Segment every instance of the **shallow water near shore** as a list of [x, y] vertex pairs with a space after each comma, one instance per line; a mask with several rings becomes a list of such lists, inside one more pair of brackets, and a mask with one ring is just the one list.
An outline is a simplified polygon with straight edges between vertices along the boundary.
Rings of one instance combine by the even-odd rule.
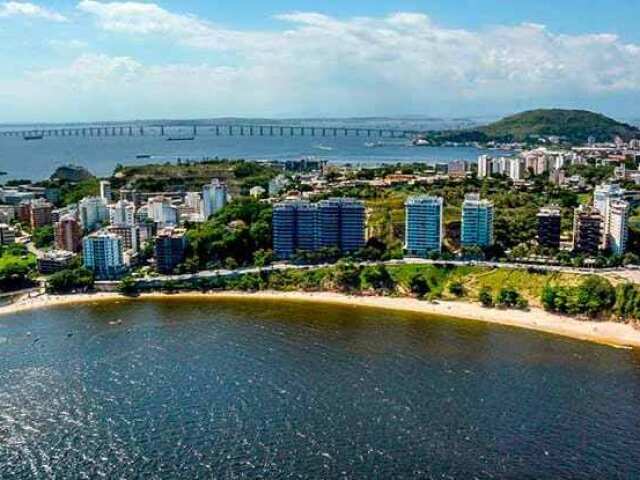
[[0, 316], [0, 478], [282, 478], [633, 478], [640, 474], [640, 354], [535, 332], [474, 322], [335, 305], [265, 301], [156, 299], [58, 307]]

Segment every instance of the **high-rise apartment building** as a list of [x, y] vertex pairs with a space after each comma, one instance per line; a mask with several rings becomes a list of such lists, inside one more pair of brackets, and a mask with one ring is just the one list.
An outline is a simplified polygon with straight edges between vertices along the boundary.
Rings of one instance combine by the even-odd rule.
[[161, 227], [174, 226], [178, 224], [178, 209], [173, 204], [169, 198], [159, 196], [149, 199], [147, 206], [148, 208], [148, 218], [151, 219]]
[[101, 197], [85, 197], [80, 201], [78, 206], [79, 216], [84, 229], [87, 231], [92, 231], [108, 222], [109, 218], [109, 213], [106, 202]]
[[525, 169], [525, 165], [524, 160], [518, 157], [514, 157], [509, 159], [508, 168], [508, 175], [512, 180], [517, 181], [522, 180], [524, 177]]
[[538, 234], [538, 242], [540, 246], [551, 248], [558, 249], [560, 245], [561, 229], [561, 211], [559, 207], [553, 206], [540, 208], [538, 215], [537, 213], [538, 226], [537, 230]]
[[314, 251], [320, 248], [336, 248], [344, 253], [356, 251], [365, 245], [365, 209], [362, 202], [352, 199], [329, 199], [316, 204], [312, 204], [306, 201], [293, 201], [283, 202], [275, 205], [273, 211], [273, 244], [276, 257], [282, 259], [289, 259], [298, 251]]
[[105, 229], [108, 233], [120, 236], [123, 244], [123, 251], [134, 253], [138, 252], [140, 244], [140, 229], [138, 226], [120, 225], [111, 225]]
[[623, 199], [625, 192], [625, 190], [621, 188], [619, 184], [604, 184], [595, 188], [593, 205], [601, 214], [603, 219], [602, 234], [602, 243], [601, 248], [605, 249], [609, 247], [610, 231], [610, 221], [611, 217], [610, 213], [611, 205], [614, 201], [619, 201]]
[[359, 200], [348, 198], [334, 198], [318, 202], [317, 207], [317, 248], [337, 248], [344, 253], [353, 252], [365, 246], [365, 232], [366, 214], [364, 204]]
[[628, 223], [630, 211], [630, 205], [627, 201], [621, 200], [612, 200], [609, 205], [608, 219], [607, 246], [615, 255], [623, 255], [627, 249], [628, 235]]
[[461, 245], [465, 247], [477, 246], [482, 247], [491, 246], [494, 242], [494, 232], [493, 228], [494, 214], [494, 208], [493, 204], [487, 200], [481, 200], [479, 194], [474, 193], [466, 195], [462, 208]]
[[226, 205], [228, 197], [228, 190], [226, 185], [218, 179], [213, 179], [210, 184], [204, 186], [202, 195], [203, 199], [203, 214], [206, 219], [220, 210]]
[[92, 270], [98, 279], [108, 279], [117, 278], [123, 274], [126, 268], [124, 260], [122, 238], [118, 235], [108, 233], [104, 231], [100, 231], [91, 234], [83, 239], [83, 250], [84, 264], [85, 268]]
[[587, 254], [596, 254], [602, 248], [603, 242], [603, 217], [599, 209], [584, 205], [582, 205], [574, 211], [574, 251]]
[[483, 178], [490, 177], [492, 173], [493, 165], [493, 158], [488, 155], [480, 155], [478, 158], [478, 177]]
[[465, 177], [467, 170], [467, 162], [463, 160], [455, 160], [450, 162], [448, 166], [448, 175], [453, 178], [458, 178]]
[[53, 205], [44, 199], [37, 199], [31, 201], [29, 205], [29, 209], [30, 223], [32, 230], [43, 227], [48, 226], [52, 224], [52, 217]]
[[405, 250], [409, 256], [420, 257], [427, 257], [434, 252], [441, 252], [442, 248], [443, 234], [443, 201], [442, 197], [424, 196], [411, 197], [406, 201], [405, 206], [406, 213], [405, 218]]
[[82, 247], [82, 227], [76, 217], [72, 215], [63, 215], [60, 219], [54, 226], [54, 242], [57, 249], [63, 251], [74, 252], [76, 253], [80, 251]]
[[106, 180], [101, 180], [99, 186], [100, 196], [107, 204], [111, 203], [112, 199], [112, 193], [111, 184], [110, 182]]
[[157, 271], [162, 274], [171, 274], [178, 265], [184, 261], [186, 248], [187, 244], [186, 239], [186, 230], [177, 228], [166, 228], [159, 231], [154, 244], [154, 251]]
[[120, 226], [128, 226], [130, 227], [135, 225], [135, 216], [136, 208], [134, 203], [126, 200], [121, 200], [116, 203], [109, 206], [109, 220], [111, 225]]

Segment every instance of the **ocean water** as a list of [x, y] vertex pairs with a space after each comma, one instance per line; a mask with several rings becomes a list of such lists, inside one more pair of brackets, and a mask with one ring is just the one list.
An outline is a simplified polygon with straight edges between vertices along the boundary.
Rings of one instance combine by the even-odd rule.
[[74, 478], [480, 478], [580, 479], [578, 478], [640, 478], [640, 357], [637, 352], [609, 348], [533, 332], [466, 321], [334, 306], [256, 301], [203, 301], [172, 299], [58, 308], [0, 317], [0, 475], [1, 479]]
[[[114, 137], [79, 137], [75, 136], [55, 137], [45, 137], [41, 140], [26, 141], [21, 137], [0, 137], [0, 170], [7, 172], [5, 179], [42, 179], [51, 175], [56, 167], [68, 163], [82, 165], [98, 176], [109, 176], [118, 164], [129, 165], [169, 161], [180, 159], [200, 160], [204, 158], [225, 158], [255, 160], [287, 160], [310, 156], [323, 158], [332, 163], [347, 163], [367, 165], [417, 162], [432, 163], [459, 160], [476, 161], [479, 154], [496, 153], [469, 147], [414, 147], [407, 138], [385, 138], [358, 136], [280, 136], [255, 136], [225, 135], [217, 136], [210, 130], [202, 129], [193, 141], [167, 141], [167, 137], [151, 134], [141, 137], [118, 136]], [[398, 125], [386, 125], [373, 124], [372, 128], [377, 126], [398, 127]], [[137, 158], [138, 155], [151, 155], [153, 158]], [[403, 124], [402, 128], [417, 127], [412, 124], [408, 126]], [[381, 145], [368, 146], [381, 140]]]

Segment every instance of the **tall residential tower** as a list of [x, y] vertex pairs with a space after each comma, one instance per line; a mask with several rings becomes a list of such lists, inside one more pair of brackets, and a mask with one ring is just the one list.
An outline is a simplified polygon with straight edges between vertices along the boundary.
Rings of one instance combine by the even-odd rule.
[[420, 257], [428, 257], [431, 253], [436, 252], [440, 253], [442, 249], [443, 231], [443, 201], [442, 197], [424, 196], [411, 197], [406, 201], [405, 206], [406, 213], [405, 218], [405, 250], [409, 256]]
[[494, 204], [487, 200], [481, 200], [479, 194], [476, 193], [466, 194], [462, 207], [461, 245], [465, 247], [477, 246], [482, 247], [491, 246], [494, 242], [494, 231], [493, 227], [494, 215]]

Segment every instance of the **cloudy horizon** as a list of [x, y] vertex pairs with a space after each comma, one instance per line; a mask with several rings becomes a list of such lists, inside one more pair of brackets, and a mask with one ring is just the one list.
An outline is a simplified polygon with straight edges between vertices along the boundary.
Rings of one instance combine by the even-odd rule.
[[640, 98], [640, 39], [619, 34], [609, 23], [586, 31], [573, 31], [565, 25], [545, 25], [529, 18], [514, 18], [511, 22], [455, 25], [456, 13], [434, 15], [427, 6], [418, 11], [387, 10], [345, 15], [293, 8], [288, 3], [270, 5], [274, 12], [256, 12], [254, 21], [235, 19], [222, 9], [208, 8], [193, 1], [177, 3], [80, 1], [0, 3], [0, 56], [4, 66], [0, 73], [0, 123], [239, 117], [289, 118], [318, 117], [369, 117], [415, 115], [434, 117], [496, 117], [533, 108], [557, 107], [595, 110], [625, 121], [640, 117], [636, 107]]

